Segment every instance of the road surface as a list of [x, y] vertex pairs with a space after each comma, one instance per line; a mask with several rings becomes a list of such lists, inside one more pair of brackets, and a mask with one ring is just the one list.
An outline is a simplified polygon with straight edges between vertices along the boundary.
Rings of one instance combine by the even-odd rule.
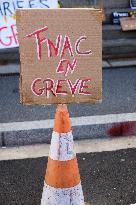
[[[83, 154], [78, 154], [78, 159], [81, 176], [82, 183], [85, 199], [93, 205], [128, 205], [136, 203], [136, 175], [135, 177], [136, 169], [136, 149], [127, 149], [123, 150], [108, 152], [93, 153]], [[7, 161], [0, 161], [0, 205], [40, 205], [40, 200], [41, 198], [45, 172], [47, 161], [47, 157], [40, 157], [42, 158], [31, 159], [27, 159]]]
[[[136, 135], [136, 69], [131, 67], [132, 68], [127, 68], [103, 69], [103, 103], [95, 105], [85, 104], [73, 104], [68, 106], [70, 115], [73, 118], [72, 123], [73, 129], [74, 139], [89, 139], [110, 137], [113, 135]], [[24, 106], [19, 103], [19, 75], [13, 76], [1, 76], [0, 79], [0, 146], [10, 146], [31, 144], [40, 143], [49, 143], [50, 141], [55, 111], [56, 106]], [[125, 124], [126, 129], [124, 131], [124, 124], [122, 124], [113, 132], [110, 131], [118, 123], [131, 121], [135, 123], [131, 124]], [[83, 117], [87, 117], [86, 119]], [[82, 119], [80, 117], [84, 118]]]

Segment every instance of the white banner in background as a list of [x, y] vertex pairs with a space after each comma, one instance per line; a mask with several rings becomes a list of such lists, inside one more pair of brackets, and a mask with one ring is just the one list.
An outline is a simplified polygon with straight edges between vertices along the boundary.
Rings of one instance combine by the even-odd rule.
[[0, 0], [0, 49], [4, 49], [9, 48], [18, 47], [17, 33], [16, 26], [16, 15], [15, 17], [16, 9], [19, 8], [58, 8], [58, 0]]

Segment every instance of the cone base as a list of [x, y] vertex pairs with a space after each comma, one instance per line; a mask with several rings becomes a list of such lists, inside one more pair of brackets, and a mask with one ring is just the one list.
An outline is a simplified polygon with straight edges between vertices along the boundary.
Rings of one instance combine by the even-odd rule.
[[62, 188], [57, 188], [57, 189], [48, 185], [45, 182], [43, 189], [42, 197], [41, 201], [41, 205], [72, 205], [70, 204], [77, 205], [84, 205], [84, 197], [83, 195], [81, 183], [80, 183], [74, 187], [69, 188], [65, 188], [61, 189]]

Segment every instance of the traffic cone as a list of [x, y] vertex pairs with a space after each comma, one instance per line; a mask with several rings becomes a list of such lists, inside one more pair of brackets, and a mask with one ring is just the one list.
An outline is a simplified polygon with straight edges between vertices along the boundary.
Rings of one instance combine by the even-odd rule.
[[41, 203], [41, 205], [88, 205], [84, 202], [84, 198], [81, 184], [80, 177], [77, 160], [76, 155], [73, 150], [74, 147], [73, 138], [69, 116], [68, 110], [66, 105], [59, 105], [56, 111], [55, 120], [50, 149], [48, 160], [47, 168], [45, 178], [42, 196]]

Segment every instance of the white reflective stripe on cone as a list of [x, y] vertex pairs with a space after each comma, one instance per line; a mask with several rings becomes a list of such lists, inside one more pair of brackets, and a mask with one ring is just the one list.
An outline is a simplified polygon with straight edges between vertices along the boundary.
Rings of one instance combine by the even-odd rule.
[[52, 137], [50, 149], [50, 153], [49, 154], [50, 158], [54, 160], [65, 161], [70, 160], [75, 158], [75, 154], [73, 148], [74, 150], [74, 145], [72, 132], [64, 133], [58, 134], [60, 133], [54, 132], [53, 131]]
[[84, 205], [84, 198], [81, 184], [80, 182], [77, 186], [70, 188], [66, 188], [62, 189], [58, 188], [58, 189], [51, 187], [45, 183], [43, 190], [42, 198], [41, 201], [41, 205], [73, 205]]

